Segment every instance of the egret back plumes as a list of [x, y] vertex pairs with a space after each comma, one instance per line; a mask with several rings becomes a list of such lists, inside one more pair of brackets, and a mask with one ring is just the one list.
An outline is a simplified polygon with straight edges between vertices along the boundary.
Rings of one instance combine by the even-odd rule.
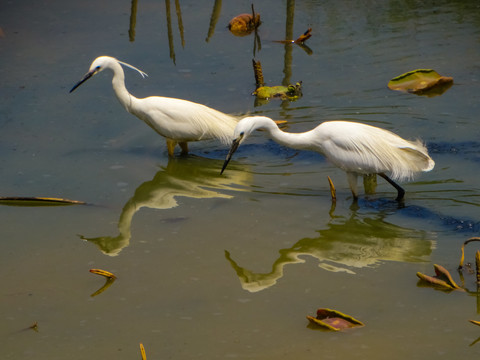
[[117, 98], [123, 107], [130, 113], [142, 120], [159, 134], [167, 139], [168, 155], [173, 156], [174, 149], [177, 144], [181, 147], [183, 154], [188, 152], [188, 142], [193, 141], [216, 139], [225, 144], [229, 143], [235, 127], [238, 121], [238, 117], [226, 114], [201, 104], [196, 103], [181, 99], [156, 96], [144, 98], [137, 98], [129, 93], [125, 85], [125, 76], [121, 64], [137, 71], [144, 77], [146, 74], [133, 66], [108, 56], [100, 56], [93, 61], [88, 72], [70, 91], [71, 93], [84, 82], [99, 72], [109, 68], [113, 73], [112, 85]]
[[269, 137], [282, 145], [296, 149], [316, 151], [322, 154], [332, 163], [346, 172], [351, 190], [354, 198], [358, 198], [357, 185], [357, 175], [378, 174], [398, 190], [397, 200], [402, 200], [405, 191], [393, 181], [411, 180], [419, 172], [432, 170], [435, 163], [428, 154], [426, 147], [419, 140], [413, 141], [408, 141], [387, 130], [365, 124], [347, 121], [330, 121], [322, 123], [312, 130], [301, 133], [292, 133], [282, 132], [271, 118], [256, 116], [258, 117], [247, 117], [239, 121], [234, 131], [234, 139], [222, 169], [224, 171], [233, 154], [241, 143], [255, 130], [264, 129]]

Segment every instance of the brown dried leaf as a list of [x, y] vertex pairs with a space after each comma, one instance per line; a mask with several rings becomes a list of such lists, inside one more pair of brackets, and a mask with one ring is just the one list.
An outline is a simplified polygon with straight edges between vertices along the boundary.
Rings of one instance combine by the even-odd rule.
[[456, 284], [448, 271], [442, 266], [434, 263], [434, 269], [437, 276], [430, 276], [417, 272], [417, 277], [426, 282], [444, 289], [445, 290], [458, 290], [465, 291]]
[[19, 206], [50, 206], [73, 205], [83, 205], [87, 203], [81, 201], [65, 199], [60, 198], [40, 197], [0, 197], [0, 205]]
[[323, 327], [322, 328], [335, 331], [339, 331], [344, 330], [350, 328], [364, 326], [364, 324], [358, 320], [350, 316], [335, 310], [325, 308], [321, 308], [317, 310], [317, 317], [310, 316], [306, 316], [312, 325]]
[[142, 343], [140, 343], [140, 350], [142, 358], [142, 360], [147, 360], [146, 355], [146, 353], [144, 347]]
[[260, 19], [260, 14], [249, 14], [245, 13], [237, 16], [231, 19], [228, 26], [229, 30], [236, 36], [244, 36], [249, 34], [256, 28], [261, 24]]

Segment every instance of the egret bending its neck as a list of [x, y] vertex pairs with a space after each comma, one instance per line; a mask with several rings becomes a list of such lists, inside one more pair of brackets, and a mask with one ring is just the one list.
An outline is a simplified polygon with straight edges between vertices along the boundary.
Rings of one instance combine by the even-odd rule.
[[234, 131], [234, 139], [221, 171], [223, 173], [233, 154], [241, 143], [255, 130], [263, 129], [267, 131], [269, 137], [282, 145], [301, 150], [311, 150], [321, 153], [332, 163], [347, 172], [348, 181], [354, 198], [357, 198], [356, 184], [358, 175], [377, 174], [387, 180], [398, 192], [397, 200], [402, 200], [405, 191], [385, 174], [389, 172], [394, 180], [410, 179], [418, 172], [431, 170], [434, 166], [434, 162], [430, 157], [424, 145], [418, 141], [408, 141], [389, 131], [364, 124], [346, 121], [331, 121], [322, 123], [310, 131], [299, 133], [289, 133], [281, 131], [271, 118], [258, 117], [247, 117], [239, 121]]

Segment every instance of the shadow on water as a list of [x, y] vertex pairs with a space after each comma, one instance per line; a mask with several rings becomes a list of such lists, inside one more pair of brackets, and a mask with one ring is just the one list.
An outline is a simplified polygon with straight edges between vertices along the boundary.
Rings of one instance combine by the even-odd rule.
[[222, 162], [215, 160], [190, 155], [178, 158], [170, 158], [166, 167], [162, 167], [155, 175], [152, 180], [142, 183], [124, 206], [118, 222], [119, 235], [114, 236], [88, 237], [81, 235], [82, 239], [93, 243], [106, 255], [115, 256], [119, 254], [121, 250], [129, 245], [131, 236], [131, 226], [134, 216], [141, 208], [162, 209], [166, 210], [178, 206], [177, 197], [184, 197], [200, 199], [213, 198], [230, 198], [234, 196], [220, 192], [228, 190], [243, 191], [242, 187], [249, 183], [251, 176], [248, 171], [234, 169], [226, 176], [220, 176], [219, 172]]

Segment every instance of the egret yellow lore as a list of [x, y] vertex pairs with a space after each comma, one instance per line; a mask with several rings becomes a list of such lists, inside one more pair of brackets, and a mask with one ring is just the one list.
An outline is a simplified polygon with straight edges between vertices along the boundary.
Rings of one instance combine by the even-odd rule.
[[125, 76], [121, 64], [139, 72], [144, 78], [147, 74], [133, 66], [108, 56], [102, 56], [95, 59], [92, 63], [89, 70], [81, 80], [71, 89], [70, 93], [94, 75], [106, 69], [113, 71], [112, 86], [118, 100], [127, 111], [142, 120], [160, 135], [166, 138], [168, 154], [173, 157], [175, 145], [179, 145], [183, 153], [188, 153], [188, 142], [195, 141], [215, 139], [219, 140], [226, 145], [230, 143], [233, 132], [239, 118], [235, 116], [226, 114], [201, 104], [196, 103], [181, 99], [156, 96], [144, 98], [137, 98], [128, 92], [125, 85]]
[[234, 139], [221, 171], [222, 174], [238, 146], [255, 130], [265, 130], [268, 136], [279, 144], [296, 149], [315, 151], [321, 153], [332, 163], [347, 173], [347, 177], [354, 199], [358, 199], [357, 180], [358, 175], [373, 174], [378, 174], [394, 187], [398, 193], [396, 200], [402, 200], [406, 191], [394, 181], [411, 180], [416, 173], [429, 171], [433, 169], [435, 164], [429, 155], [425, 146], [419, 141], [408, 141], [389, 131], [376, 127], [360, 123], [347, 121], [330, 121], [322, 123], [310, 131], [299, 133], [288, 133], [280, 130], [273, 120], [267, 117], [246, 117], [239, 121], [234, 131]]

